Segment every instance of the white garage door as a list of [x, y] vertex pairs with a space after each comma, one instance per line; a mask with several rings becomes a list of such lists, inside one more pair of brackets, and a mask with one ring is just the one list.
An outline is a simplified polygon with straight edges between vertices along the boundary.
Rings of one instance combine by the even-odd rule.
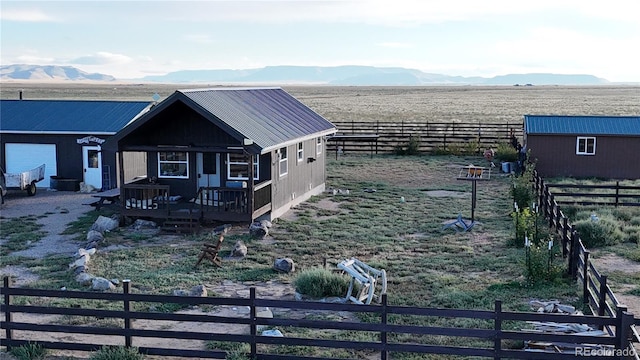
[[41, 181], [37, 183], [37, 187], [42, 188], [46, 188], [50, 186], [50, 176], [57, 175], [56, 150], [56, 144], [34, 144], [12, 143], [5, 144], [6, 167], [5, 171], [8, 173], [18, 173], [38, 167], [42, 164], [46, 164], [45, 171], [45, 178]]

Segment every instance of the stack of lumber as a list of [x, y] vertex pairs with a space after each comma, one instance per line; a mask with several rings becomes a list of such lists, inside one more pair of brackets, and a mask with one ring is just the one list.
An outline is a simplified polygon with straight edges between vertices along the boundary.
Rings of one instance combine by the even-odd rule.
[[[522, 330], [536, 333], [559, 334], [568, 334], [582, 336], [609, 336], [606, 332], [585, 324], [571, 323], [543, 322], [531, 321], [527, 323], [533, 326], [533, 329], [524, 329]], [[555, 342], [533, 341], [525, 341], [525, 351], [545, 352], [564, 353], [575, 354], [578, 348], [580, 354], [587, 349], [594, 350], [609, 348], [606, 346], [582, 343], [572, 343], [559, 341]], [[582, 315], [582, 311], [577, 311], [574, 306], [561, 304], [557, 301], [543, 301], [533, 300], [529, 302], [532, 310], [542, 313], [556, 313], [563, 314]]]

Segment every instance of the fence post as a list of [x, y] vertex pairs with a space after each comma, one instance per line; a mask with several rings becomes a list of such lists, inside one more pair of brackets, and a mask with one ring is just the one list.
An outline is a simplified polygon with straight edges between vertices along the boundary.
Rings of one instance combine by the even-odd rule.
[[581, 241], [579, 235], [577, 231], [575, 231], [575, 239], [573, 243], [575, 247], [573, 254], [573, 260], [572, 277], [575, 281], [577, 279], [577, 275], [580, 252], [581, 252]]
[[502, 318], [501, 314], [502, 310], [502, 304], [501, 300], [495, 300], [495, 307], [494, 314], [495, 318], [494, 323], [494, 329], [495, 333], [494, 338], [494, 359], [499, 360], [501, 357], [501, 343], [502, 333], [501, 326]]
[[12, 323], [13, 315], [10, 309], [11, 301], [11, 296], [7, 293], [10, 286], [10, 277], [6, 275], [3, 279], [3, 288], [5, 311], [5, 327], [6, 325], [5, 333], [5, 337], [7, 341], [6, 349], [8, 353], [13, 348], [11, 347], [13, 331], [12, 328]]
[[[623, 305], [618, 305], [616, 317], [619, 323], [616, 326], [616, 337], [618, 342], [617, 347], [620, 351], [627, 349], [631, 349], [630, 336], [631, 327], [634, 322], [634, 315], [627, 312], [627, 307]], [[619, 358], [624, 360], [626, 357], [624, 355]]]
[[607, 277], [606, 275], [602, 275], [600, 281], [600, 287], [598, 303], [598, 316], [604, 316], [605, 314], [606, 303], [607, 287]]
[[256, 288], [251, 286], [250, 291], [250, 334], [251, 338], [250, 349], [250, 358], [255, 359], [257, 355], [257, 346], [256, 342], [257, 332], [257, 320], [255, 300], [256, 300]]
[[563, 258], [567, 258], [567, 253], [566, 249], [568, 228], [568, 219], [567, 217], [563, 217], [562, 242], [562, 248]]
[[549, 228], [553, 228], [555, 215], [557, 208], [555, 205], [554, 195], [550, 194], [549, 195], [549, 204], [550, 202], [548, 218], [549, 218]]
[[381, 360], [387, 360], [388, 353], [387, 348], [387, 341], [388, 343], [387, 334], [387, 324], [388, 320], [387, 311], [387, 293], [382, 294], [382, 305], [381, 322], [383, 329], [381, 332], [381, 341], [382, 347], [381, 356]]
[[583, 303], [586, 304], [590, 303], [589, 296], [589, 287], [588, 289], [589, 281], [588, 271], [589, 269], [589, 257], [590, 253], [588, 250], [584, 252], [583, 277]]
[[130, 292], [130, 279], [123, 279], [123, 292], [125, 296], [124, 301], [124, 311], [125, 313], [124, 318], [125, 340], [125, 347], [132, 347], [132, 338], [129, 331], [131, 328], [131, 320], [129, 312], [130, 312], [130, 301], [128, 296], [127, 296]]
[[620, 188], [619, 181], [616, 181], [616, 189], [615, 204], [616, 208], [619, 204], [619, 192]]
[[574, 269], [575, 265], [575, 253], [578, 251], [576, 250], [577, 244], [577, 231], [575, 231], [575, 227], [576, 226], [572, 225], [569, 247], [569, 257], [567, 273], [569, 274], [575, 279], [574, 275], [575, 273]]

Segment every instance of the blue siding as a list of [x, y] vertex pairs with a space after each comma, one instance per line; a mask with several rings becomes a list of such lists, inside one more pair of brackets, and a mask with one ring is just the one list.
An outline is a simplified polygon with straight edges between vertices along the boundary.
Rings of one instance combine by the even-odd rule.
[[47, 133], [55, 132], [60, 133], [115, 133], [120, 130], [129, 122], [149, 106], [150, 102], [98, 101], [48, 100], [1, 100], [0, 105], [0, 132]]
[[577, 116], [543, 115], [525, 115], [525, 132], [528, 134], [553, 134], [566, 135], [570, 134], [589, 135], [615, 135], [640, 136], [640, 116]]

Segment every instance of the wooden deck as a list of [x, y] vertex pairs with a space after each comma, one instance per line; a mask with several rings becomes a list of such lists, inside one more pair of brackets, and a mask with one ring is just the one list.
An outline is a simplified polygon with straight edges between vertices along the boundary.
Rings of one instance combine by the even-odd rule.
[[[187, 199], [181, 196], [171, 194], [169, 186], [153, 184], [129, 184], [123, 186], [121, 192], [121, 212], [123, 216], [157, 219], [176, 219], [185, 218], [196, 219], [200, 221], [241, 222], [250, 222], [257, 217], [271, 210], [270, 202], [264, 204], [264, 200], [259, 204], [260, 208], [255, 211], [249, 208], [248, 189], [244, 188], [232, 188], [212, 187], [200, 188], [195, 197]], [[265, 189], [264, 185], [260, 190]]]

